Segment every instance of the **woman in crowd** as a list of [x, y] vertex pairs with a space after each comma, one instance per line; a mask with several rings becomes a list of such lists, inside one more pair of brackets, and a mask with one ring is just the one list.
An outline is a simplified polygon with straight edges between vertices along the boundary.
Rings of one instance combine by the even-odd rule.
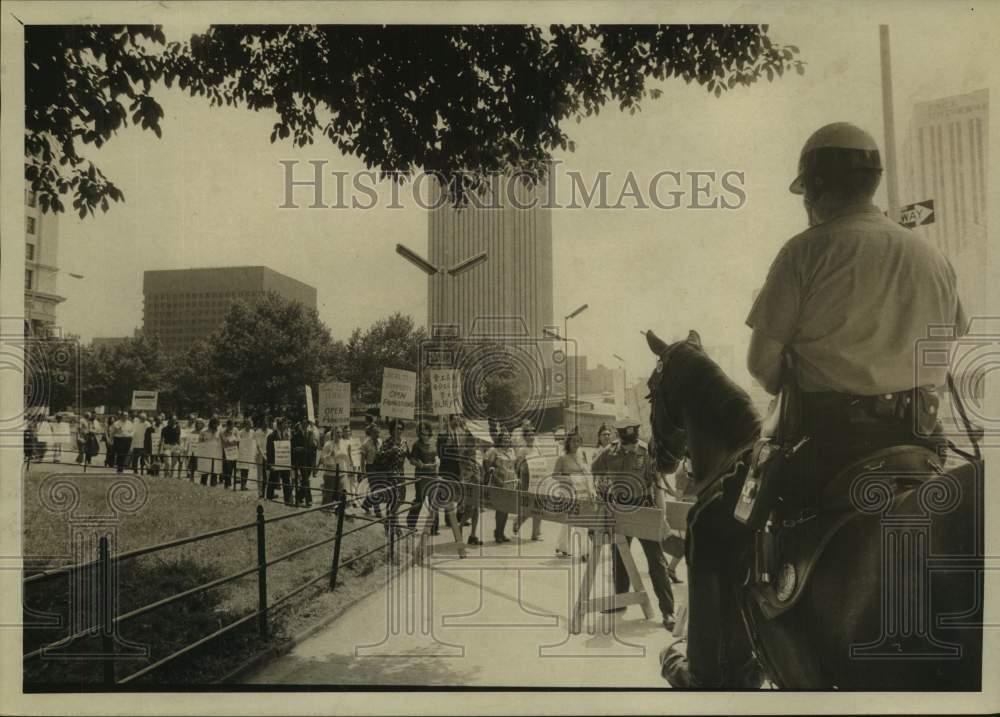
[[234, 419], [227, 419], [220, 435], [222, 454], [222, 477], [224, 488], [228, 489], [231, 485], [235, 490], [235, 479], [237, 463], [239, 456], [240, 433], [236, 428]]
[[333, 425], [328, 432], [328, 437], [321, 451], [319, 465], [323, 472], [323, 486], [322, 503], [330, 503], [339, 500], [349, 500], [349, 496], [352, 492], [351, 477], [354, 470], [354, 465], [350, 442], [337, 427]]
[[[501, 488], [514, 489], [517, 485], [517, 475], [515, 469], [516, 457], [511, 442], [510, 431], [502, 424], [497, 426], [496, 433], [495, 446], [489, 449], [483, 459], [483, 469], [486, 476], [486, 483]], [[498, 510], [495, 513], [495, 523], [494, 538], [497, 543], [509, 542], [509, 538], [505, 534], [508, 513]]]
[[182, 431], [182, 438], [184, 454], [186, 457], [187, 475], [190, 482], [194, 481], [198, 466], [198, 457], [201, 433], [204, 429], [205, 425], [203, 421], [192, 416], [189, 419], [187, 428]]
[[613, 438], [611, 428], [602, 423], [598, 431], [597, 447], [594, 453], [594, 460], [606, 449], [611, 446]]
[[367, 481], [367, 494], [362, 503], [363, 510], [367, 514], [373, 509], [377, 517], [381, 517], [379, 502], [372, 495], [372, 477], [378, 452], [381, 444], [379, 426], [373, 421], [368, 423], [365, 432], [367, 437], [361, 447], [361, 466], [364, 473], [364, 477]]
[[[433, 429], [430, 423], [426, 421], [421, 421], [418, 426], [418, 434], [417, 439], [407, 454], [407, 459], [414, 467], [417, 480], [415, 484], [415, 498], [407, 513], [407, 525], [412, 530], [416, 529], [420, 513], [426, 499], [430, 496], [434, 482], [437, 476], [438, 459], [436, 446], [433, 441]], [[438, 535], [438, 510], [436, 506], [436, 501], [432, 501], [430, 508], [432, 514], [431, 535]]]
[[[578, 429], [574, 428], [567, 433], [564, 443], [564, 453], [557, 460], [553, 469], [553, 491], [562, 501], [569, 497], [574, 501], [583, 498], [593, 498], [595, 494], [588, 461], [581, 455], [580, 448], [582, 442]], [[563, 525], [556, 547], [556, 554], [562, 557], [571, 557], [575, 535], [581, 541], [581, 559], [586, 560], [589, 552], [589, 546], [586, 531], [580, 528], [572, 527], [568, 523]]]
[[[248, 419], [243, 421], [241, 428], [238, 432], [238, 460], [237, 469], [239, 477], [241, 491], [246, 491], [252, 470], [256, 479], [257, 469], [260, 459], [256, 437], [252, 421]], [[234, 479], [234, 490], [236, 488]]]
[[221, 467], [222, 449], [219, 433], [219, 419], [213, 416], [209, 421], [207, 427], [199, 433], [198, 454], [198, 468], [201, 475], [200, 485], [214, 487], [218, 484], [218, 473]]

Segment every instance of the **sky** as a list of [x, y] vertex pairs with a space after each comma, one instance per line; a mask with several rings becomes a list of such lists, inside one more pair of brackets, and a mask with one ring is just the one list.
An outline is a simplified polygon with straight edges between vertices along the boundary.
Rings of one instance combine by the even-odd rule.
[[[733, 347], [738, 382], [747, 383], [743, 362], [750, 331], [743, 325], [753, 297], [782, 242], [806, 227], [800, 199], [788, 193], [802, 143], [818, 127], [832, 121], [853, 121], [883, 141], [877, 20], [853, 13], [847, 21], [824, 21], [800, 11], [771, 26], [772, 38], [799, 46], [807, 71], [715, 96], [679, 81], [662, 82], [663, 96], [632, 117], [609, 106], [598, 116], [567, 126], [577, 151], [554, 155], [564, 168], [591, 180], [606, 170], [613, 195], [630, 171], [643, 183], [660, 171], [743, 171], [746, 205], [734, 210], [568, 209], [553, 211], [554, 311], [556, 320], [584, 302], [591, 307], [571, 322], [569, 334], [590, 364], [618, 365], [613, 353], [624, 357], [630, 377], [650, 371], [654, 361], [639, 330], [652, 329], [665, 338], [678, 338], [697, 328], [706, 344]], [[84, 338], [128, 335], [142, 323], [142, 270], [261, 264], [317, 287], [319, 315], [337, 339], [395, 311], [409, 313], [422, 325], [427, 317], [425, 276], [394, 253], [396, 242], [427, 252], [427, 212], [401, 193], [405, 209], [280, 209], [284, 197], [282, 160], [326, 160], [328, 169], [349, 172], [365, 169], [357, 159], [344, 157], [321, 137], [310, 148], [296, 149], [288, 142], [269, 143], [274, 113], [210, 107], [202, 98], [189, 98], [176, 89], [158, 94], [164, 109], [163, 138], [129, 127], [92, 156], [124, 192], [127, 201], [84, 221], [67, 214], [60, 219], [60, 325]], [[961, 15], [941, 24], [899, 13], [891, 26], [898, 146], [902, 141], [913, 102], [987, 87], [997, 62], [988, 25]], [[186, 39], [197, 28], [166, 25], [167, 40]], [[927, 52], [928, 25], [934, 24], [934, 52]], [[875, 200], [884, 208], [884, 187]]]

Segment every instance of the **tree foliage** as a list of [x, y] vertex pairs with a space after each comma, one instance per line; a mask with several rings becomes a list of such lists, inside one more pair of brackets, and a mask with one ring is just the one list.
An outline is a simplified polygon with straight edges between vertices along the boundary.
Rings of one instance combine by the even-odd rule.
[[386, 367], [417, 371], [421, 347], [427, 339], [425, 328], [416, 326], [412, 317], [397, 312], [387, 318], [379, 320], [366, 329], [356, 328], [347, 341], [336, 371], [341, 381], [350, 381], [353, 399], [368, 403], [374, 403], [380, 399], [383, 369]]
[[231, 305], [220, 330], [207, 341], [206, 359], [221, 398], [233, 405], [239, 402], [244, 414], [255, 412], [305, 414], [304, 388], [333, 378], [339, 348], [314, 309], [271, 293], [253, 303], [237, 302]]
[[527, 182], [540, 178], [553, 151], [576, 149], [565, 124], [598, 113], [608, 103], [634, 115], [644, 99], [657, 99], [663, 91], [647, 84], [674, 79], [697, 83], [716, 96], [734, 88], [783, 75], [787, 70], [805, 71], [796, 46], [773, 43], [767, 25], [550, 25], [393, 26], [219, 25], [184, 42], [167, 43], [159, 27], [119, 26], [27, 27], [26, 175], [46, 209], [63, 211], [58, 195], [73, 192], [73, 205], [82, 217], [123, 198], [120, 190], [95, 166], [78, 155], [82, 144], [99, 147], [131, 120], [160, 136], [163, 112], [153, 93], [176, 83], [192, 96], [206, 97], [212, 105], [229, 105], [277, 112], [270, 141], [290, 140], [300, 147], [324, 137], [344, 154], [362, 159], [368, 167], [401, 181], [417, 170], [439, 173], [456, 198], [483, 185], [490, 172], [516, 170]]

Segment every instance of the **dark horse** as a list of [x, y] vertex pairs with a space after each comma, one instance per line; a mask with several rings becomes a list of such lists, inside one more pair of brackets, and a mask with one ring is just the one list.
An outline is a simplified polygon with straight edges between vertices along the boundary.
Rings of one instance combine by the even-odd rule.
[[[688, 539], [691, 631], [686, 657], [701, 649], [716, 649], [723, 675], [714, 688], [759, 688], [764, 674], [781, 688], [876, 690], [980, 690], [981, 684], [983, 589], [983, 550], [982, 465], [969, 462], [933, 473], [927, 466], [916, 479], [851, 484], [834, 518], [824, 513], [799, 519], [806, 525], [820, 526], [823, 539], [802, 537], [814, 559], [798, 557], [782, 565], [785, 597], [792, 605], [775, 611], [760, 599], [760, 546], [771, 536], [747, 527], [733, 517], [754, 443], [761, 433], [761, 421], [746, 393], [732, 382], [703, 351], [696, 333], [670, 346], [649, 332], [646, 340], [660, 362], [649, 382], [653, 449], [660, 471], [672, 472], [687, 453], [699, 497], [689, 516]], [[798, 533], [793, 520], [772, 532], [785, 539], [784, 554], [795, 554]], [[695, 615], [710, 602], [715, 613]], [[699, 594], [714, 596], [699, 603]]]

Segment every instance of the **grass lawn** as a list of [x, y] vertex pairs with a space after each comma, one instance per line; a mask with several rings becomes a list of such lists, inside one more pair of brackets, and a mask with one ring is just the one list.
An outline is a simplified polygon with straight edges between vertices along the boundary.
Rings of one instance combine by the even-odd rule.
[[[24, 554], [29, 574], [48, 567], [84, 562], [97, 557], [96, 523], [105, 515], [113, 537], [112, 554], [254, 521], [258, 501], [253, 483], [248, 492], [232, 492], [171, 478], [138, 476], [34, 464], [24, 480], [23, 509]], [[149, 653], [118, 661], [116, 676], [120, 679], [256, 610], [258, 597], [257, 573], [181, 600], [120, 624], [121, 650]], [[118, 568], [117, 613], [121, 614], [257, 564], [256, 531], [252, 528], [125, 561]], [[386, 551], [381, 550], [340, 570], [337, 590], [330, 594], [326, 579], [301, 593], [271, 615], [271, 642], [285, 638], [329, 610], [336, 609], [381, 583]], [[146, 686], [210, 684], [268, 643], [258, 637], [256, 619], [177, 659], [132, 684]], [[45, 621], [44, 615], [59, 616], [60, 626], [25, 627], [24, 650], [28, 652], [92, 624], [86, 582], [74, 582], [63, 575], [25, 586], [25, 625]], [[103, 664], [93, 659], [80, 659], [100, 647], [100, 639], [88, 637], [70, 644], [60, 656], [47, 655], [27, 661], [24, 670], [25, 687], [41, 689], [99, 686]], [[268, 560], [336, 533], [336, 516], [319, 511], [266, 525], [267, 556]], [[333, 541], [267, 568], [269, 605], [331, 568]], [[345, 537], [341, 550], [341, 563], [384, 544], [383, 528], [374, 525]], [[130, 511], [113, 515], [108, 498], [114, 491], [129, 500]], [[295, 511], [277, 503], [260, 501], [268, 518]], [[87, 618], [73, 618], [74, 605], [86, 605]], [[345, 522], [345, 532], [364, 524], [360, 519]], [[71, 589], [71, 581], [85, 590]]]

